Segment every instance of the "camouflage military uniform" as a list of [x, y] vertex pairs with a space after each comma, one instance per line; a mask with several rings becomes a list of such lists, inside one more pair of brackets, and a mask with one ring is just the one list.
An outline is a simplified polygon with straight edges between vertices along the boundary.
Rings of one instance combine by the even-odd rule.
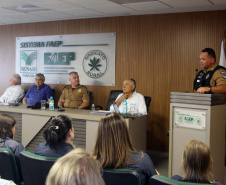
[[208, 70], [208, 72], [205, 70], [201, 70], [196, 77], [196, 79], [194, 81], [194, 87], [195, 93], [197, 89], [201, 87], [213, 87], [221, 85], [226, 85], [226, 69], [223, 67], [216, 64], [215, 64], [213, 65], [212, 65], [210, 70]]
[[[224, 69], [218, 69], [213, 75], [210, 81], [210, 86], [215, 87], [213, 86], [226, 85], [226, 70]], [[213, 70], [217, 65], [218, 64], [214, 64], [210, 70]]]
[[79, 84], [77, 88], [72, 88], [70, 84], [69, 86], [65, 87], [62, 93], [61, 97], [61, 101], [65, 102], [64, 103], [64, 107], [67, 108], [75, 108], [80, 106], [83, 102], [83, 100], [85, 100], [89, 101], [89, 96], [87, 90], [88, 89], [84, 86], [80, 85]]

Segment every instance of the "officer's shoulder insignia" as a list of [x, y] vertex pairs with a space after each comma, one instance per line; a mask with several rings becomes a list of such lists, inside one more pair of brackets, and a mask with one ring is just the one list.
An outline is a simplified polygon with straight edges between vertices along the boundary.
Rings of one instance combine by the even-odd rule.
[[64, 92], [64, 91], [68, 89], [70, 86], [68, 85], [69, 86], [65, 86], [62, 91], [63, 94]]
[[226, 72], [221, 72], [222, 75], [225, 80], [226, 78]]
[[87, 89], [87, 87], [83, 85], [80, 86], [84, 88]]
[[68, 85], [64, 87], [63, 90], [69, 88], [71, 86], [69, 85]]

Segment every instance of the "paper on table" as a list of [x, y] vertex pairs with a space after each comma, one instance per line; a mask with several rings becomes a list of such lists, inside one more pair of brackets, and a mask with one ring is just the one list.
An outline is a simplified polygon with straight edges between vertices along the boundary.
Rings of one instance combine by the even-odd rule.
[[97, 110], [99, 111], [93, 111], [90, 113], [95, 114], [105, 114], [113, 112], [111, 111]]

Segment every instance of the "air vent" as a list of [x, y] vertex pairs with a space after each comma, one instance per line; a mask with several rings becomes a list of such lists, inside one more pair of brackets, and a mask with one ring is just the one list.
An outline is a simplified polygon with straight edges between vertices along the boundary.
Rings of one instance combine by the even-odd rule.
[[44, 11], [48, 11], [49, 9], [44, 8], [29, 4], [24, 4], [26, 5], [15, 6], [7, 7], [3, 7], [3, 8], [15, 11], [17, 11], [25, 13], [33, 12]]

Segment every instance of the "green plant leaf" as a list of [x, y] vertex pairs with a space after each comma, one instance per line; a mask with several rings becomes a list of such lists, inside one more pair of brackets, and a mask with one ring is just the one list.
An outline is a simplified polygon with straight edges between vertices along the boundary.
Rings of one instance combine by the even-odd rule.
[[88, 64], [91, 68], [90, 71], [94, 70], [95, 72], [95, 70], [100, 71], [99, 67], [103, 66], [101, 64], [97, 64], [100, 62], [100, 58], [96, 59], [95, 57], [92, 59], [90, 59], [90, 63]]

